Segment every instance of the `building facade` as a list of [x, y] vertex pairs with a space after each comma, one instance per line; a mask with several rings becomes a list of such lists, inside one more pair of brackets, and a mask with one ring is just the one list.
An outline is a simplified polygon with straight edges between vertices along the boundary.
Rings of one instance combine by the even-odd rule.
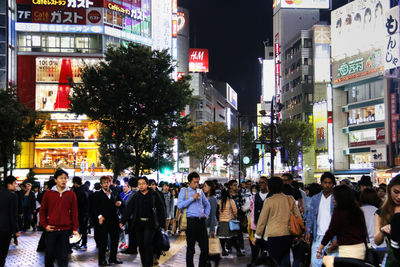
[[[39, 0], [16, 0], [16, 21], [15, 25], [17, 54], [17, 84], [21, 100], [30, 107], [41, 113], [46, 122], [43, 132], [33, 141], [22, 143], [22, 154], [16, 158], [17, 176], [24, 176], [28, 169], [33, 169], [35, 173], [47, 178], [58, 166], [73, 172], [74, 167], [81, 176], [94, 177], [106, 172], [100, 161], [97, 142], [99, 124], [84, 116], [77, 116], [68, 112], [71, 88], [68, 82], [81, 83], [80, 70], [84, 65], [95, 64], [102, 60], [108, 47], [132, 42], [159, 50], [166, 49], [172, 51], [172, 34], [173, 12], [177, 12], [176, 1], [146, 0], [125, 0], [121, 1], [85, 0], [44, 1]], [[74, 141], [78, 142], [79, 148], [75, 155], [71, 147]]]

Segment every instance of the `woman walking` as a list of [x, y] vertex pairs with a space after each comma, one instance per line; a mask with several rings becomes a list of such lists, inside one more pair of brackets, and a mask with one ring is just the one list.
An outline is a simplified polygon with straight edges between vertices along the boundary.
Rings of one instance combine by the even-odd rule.
[[329, 227], [325, 234], [319, 247], [317, 253], [318, 258], [323, 258], [323, 263], [328, 267], [333, 266], [334, 262], [333, 260], [334, 256], [327, 256], [323, 257], [322, 250], [331, 240], [336, 235], [339, 248], [338, 257], [343, 258], [351, 258], [361, 260], [365, 259], [366, 246], [365, 244], [368, 237], [367, 229], [363, 212], [360, 207], [359, 207], [353, 192], [347, 185], [339, 185], [333, 189], [333, 194], [335, 206], [331, 219]]
[[378, 209], [375, 215], [375, 223], [374, 240], [376, 245], [380, 245], [386, 237], [387, 247], [388, 249], [385, 267], [389, 267], [400, 266], [400, 260], [394, 256], [392, 247], [390, 246], [391, 242], [391, 234], [390, 236], [391, 229], [390, 225], [392, 216], [393, 215], [400, 212], [400, 175], [398, 175], [389, 182], [387, 189], [387, 197], [382, 207], [383, 208]]
[[231, 199], [230, 194], [228, 190], [222, 190], [221, 195], [221, 199], [218, 203], [219, 207], [219, 224], [217, 234], [220, 240], [222, 248], [222, 256], [227, 256], [228, 254], [226, 247], [227, 241], [231, 241], [237, 252], [237, 256], [244, 256], [240, 249], [239, 243], [237, 238], [239, 234], [238, 233], [239, 230], [230, 230], [230, 221], [236, 220], [237, 216], [237, 208], [235, 202]]
[[287, 196], [282, 193], [283, 189], [283, 182], [281, 178], [277, 177], [272, 177], [268, 182], [268, 190], [269, 188], [268, 199], [264, 204], [261, 213], [257, 222], [257, 228], [255, 236], [256, 240], [253, 241], [253, 245], [263, 246], [259, 243], [263, 243], [262, 238], [265, 240], [265, 246], [271, 257], [281, 266], [290, 266], [290, 249], [294, 238], [289, 231], [290, 207], [292, 207], [292, 211], [299, 219], [301, 216], [300, 212], [292, 196]]

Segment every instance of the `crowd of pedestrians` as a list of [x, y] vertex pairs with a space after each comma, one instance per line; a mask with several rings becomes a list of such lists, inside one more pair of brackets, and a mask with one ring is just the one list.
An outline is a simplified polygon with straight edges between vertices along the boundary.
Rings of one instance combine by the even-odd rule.
[[[146, 267], [157, 266], [160, 257], [165, 251], [165, 236], [181, 234], [186, 235], [186, 266], [193, 267], [196, 242], [200, 249], [199, 266], [209, 266], [213, 261], [216, 267], [228, 255], [239, 257], [245, 256], [245, 242], [247, 238], [251, 249], [248, 266], [264, 265], [269, 266], [366, 266], [400, 266], [400, 174], [392, 179], [387, 186], [383, 184], [374, 189], [370, 176], [363, 176], [357, 185], [344, 178], [337, 186], [337, 179], [329, 172], [322, 174], [319, 182], [304, 186], [287, 173], [279, 177], [261, 177], [255, 182], [244, 180], [239, 183], [235, 179], [223, 184], [215, 180], [208, 180], [201, 184], [199, 173], [189, 173], [186, 184], [160, 182], [143, 177], [130, 177], [119, 181], [107, 176], [101, 177], [91, 191], [89, 182], [84, 183], [80, 177], [68, 178], [68, 173], [59, 169], [42, 188], [28, 183], [19, 184], [19, 189], [15, 178], [11, 176], [4, 178], [4, 187], [0, 192], [0, 267], [5, 265], [9, 245], [13, 241], [18, 246], [18, 237], [26, 231], [43, 231], [37, 250], [45, 252], [45, 266], [68, 266], [69, 254], [76, 250], [87, 251], [88, 234], [93, 231], [97, 249], [99, 267], [123, 263], [118, 258], [118, 253], [140, 254], [141, 264]], [[372, 262], [368, 256], [372, 254], [376, 256]], [[219, 240], [217, 249], [214, 240]], [[71, 189], [66, 184], [72, 184]]]

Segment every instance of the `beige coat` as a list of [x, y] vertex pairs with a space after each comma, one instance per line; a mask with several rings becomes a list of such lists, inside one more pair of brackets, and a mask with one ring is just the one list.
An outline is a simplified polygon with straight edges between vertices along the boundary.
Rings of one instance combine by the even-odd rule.
[[289, 231], [289, 221], [290, 215], [288, 198], [293, 208], [293, 210], [296, 216], [302, 217], [293, 197], [284, 195], [283, 193], [278, 193], [280, 194], [275, 194], [271, 197], [265, 200], [263, 206], [260, 216], [257, 223], [257, 228], [256, 232], [255, 237], [260, 239], [262, 236], [265, 240], [268, 237], [275, 237], [291, 235]]
[[[222, 212], [222, 204], [221, 200], [218, 202], [219, 206], [219, 221], [222, 222], [228, 222], [231, 220], [235, 219], [237, 216], [237, 208], [233, 199], [227, 199], [226, 204]], [[229, 219], [229, 215], [230, 213], [230, 217]]]

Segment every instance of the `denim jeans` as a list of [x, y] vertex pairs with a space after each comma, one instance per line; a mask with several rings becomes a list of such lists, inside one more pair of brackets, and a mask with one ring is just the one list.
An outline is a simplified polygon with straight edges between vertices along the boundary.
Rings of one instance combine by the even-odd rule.
[[[320, 235], [318, 235], [314, 240], [312, 244], [311, 253], [311, 267], [321, 267], [322, 265], [322, 258], [320, 259], [318, 259], [316, 255], [318, 250], [319, 245], [320, 245], [322, 240], [324, 236]], [[332, 243], [330, 241], [327, 246], [326, 245], [323, 251], [322, 255], [324, 255], [325, 249], [327, 247]], [[338, 254], [336, 251], [335, 253], [329, 254], [329, 255], [333, 256], [337, 256]]]

